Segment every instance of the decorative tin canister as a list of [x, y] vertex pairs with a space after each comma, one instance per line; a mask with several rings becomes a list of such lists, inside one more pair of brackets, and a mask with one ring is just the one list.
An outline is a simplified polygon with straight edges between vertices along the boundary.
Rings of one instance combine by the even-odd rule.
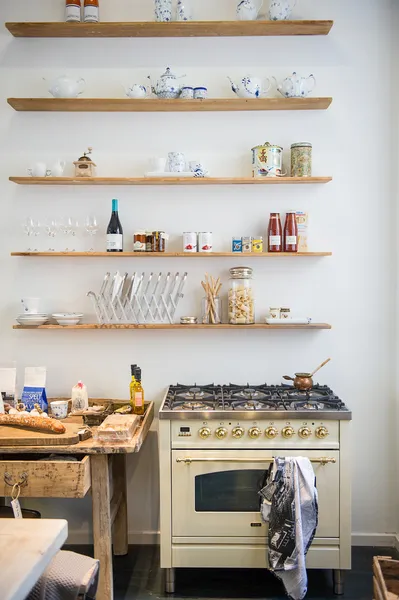
[[264, 145], [259, 145], [253, 148], [252, 149], [252, 171], [253, 177], [277, 176], [281, 176], [282, 172], [282, 164], [283, 148], [266, 142]]
[[291, 177], [312, 177], [312, 144], [308, 142], [299, 142], [291, 145]]

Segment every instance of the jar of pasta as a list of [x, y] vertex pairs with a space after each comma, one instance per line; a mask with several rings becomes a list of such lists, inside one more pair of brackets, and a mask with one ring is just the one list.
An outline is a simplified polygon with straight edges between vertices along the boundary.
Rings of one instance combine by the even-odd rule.
[[299, 142], [291, 145], [291, 177], [312, 177], [312, 144], [308, 142]]
[[230, 276], [228, 298], [228, 315], [229, 323], [235, 325], [255, 324], [254, 302], [253, 285], [252, 276], [253, 270], [248, 267], [235, 267], [230, 269]]

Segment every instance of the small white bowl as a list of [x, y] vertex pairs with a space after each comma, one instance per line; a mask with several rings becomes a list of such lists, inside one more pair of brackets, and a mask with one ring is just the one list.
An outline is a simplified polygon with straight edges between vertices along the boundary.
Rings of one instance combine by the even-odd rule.
[[60, 319], [66, 320], [75, 319], [80, 319], [83, 317], [83, 313], [54, 313], [53, 312], [52, 317], [57, 320]]
[[80, 320], [81, 319], [69, 319], [71, 320], [56, 319], [58, 325], [63, 326], [71, 326], [79, 324]]
[[39, 318], [33, 319], [32, 318], [26, 319], [22, 317], [18, 317], [16, 318], [17, 322], [21, 325], [36, 326], [44, 325], [48, 320], [49, 319], [47, 317], [43, 318]]

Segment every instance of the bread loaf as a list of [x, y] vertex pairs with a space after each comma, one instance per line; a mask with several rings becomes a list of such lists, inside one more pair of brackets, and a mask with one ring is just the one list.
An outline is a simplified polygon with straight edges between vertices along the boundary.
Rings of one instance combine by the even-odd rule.
[[16, 426], [28, 429], [51, 433], [61, 434], [65, 433], [66, 429], [62, 423], [54, 419], [34, 416], [20, 415], [13, 414], [11, 415], [0, 415], [0, 425]]

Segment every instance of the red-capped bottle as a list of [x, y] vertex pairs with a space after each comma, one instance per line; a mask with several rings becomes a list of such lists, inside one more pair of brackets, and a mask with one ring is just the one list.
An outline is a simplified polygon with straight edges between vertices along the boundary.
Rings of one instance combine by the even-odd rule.
[[271, 213], [270, 216], [268, 231], [268, 252], [282, 252], [283, 248], [282, 229], [280, 217], [280, 213]]
[[292, 252], [294, 253], [298, 251], [298, 227], [296, 219], [296, 215], [295, 211], [287, 211], [286, 218], [284, 230], [284, 252]]
[[99, 0], [84, 0], [84, 22], [89, 23], [95, 23], [99, 22]]
[[65, 18], [66, 22], [81, 22], [81, 0], [66, 0]]

